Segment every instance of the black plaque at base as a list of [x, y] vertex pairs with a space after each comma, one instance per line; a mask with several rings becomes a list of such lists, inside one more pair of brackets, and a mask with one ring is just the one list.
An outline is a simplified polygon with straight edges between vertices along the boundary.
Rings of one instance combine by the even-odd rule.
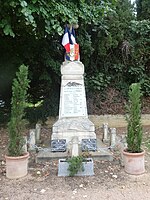
[[96, 151], [97, 149], [96, 139], [82, 139], [81, 147], [82, 151]]
[[56, 139], [55, 140], [51, 140], [51, 151], [54, 152], [65, 152], [66, 150], [66, 139], [58, 139], [60, 140]]

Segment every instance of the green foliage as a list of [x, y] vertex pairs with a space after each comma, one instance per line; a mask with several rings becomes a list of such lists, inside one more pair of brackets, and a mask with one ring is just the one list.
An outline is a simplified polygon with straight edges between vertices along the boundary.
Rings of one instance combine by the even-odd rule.
[[[31, 121], [36, 121], [40, 116], [44, 120], [50, 114], [58, 115], [58, 108], [60, 81], [60, 67], [64, 57], [64, 49], [61, 44], [62, 35], [65, 24], [71, 23], [74, 24], [78, 23], [79, 27], [76, 31], [76, 39], [80, 46], [80, 50], [81, 60], [85, 66], [86, 80], [86, 85], [89, 92], [94, 93], [90, 95], [98, 105], [101, 99], [94, 97], [95, 92], [101, 92], [100, 96], [104, 97], [105, 89], [113, 86], [115, 90], [119, 90], [122, 94], [127, 95], [128, 88], [131, 83], [137, 82], [141, 82], [141, 89], [145, 96], [150, 96], [150, 91], [149, 80], [150, 74], [150, 37], [150, 22], [148, 17], [148, 13], [142, 11], [142, 18], [137, 19], [134, 13], [134, 9], [129, 0], [106, 0], [102, 1], [92, 0], [33, 0], [11, 0], [7, 1], [0, 1], [0, 37], [1, 45], [0, 52], [1, 56], [0, 65], [0, 97], [9, 105], [12, 81], [16, 71], [16, 67], [22, 63], [29, 66], [30, 72], [30, 80], [31, 80], [29, 92], [29, 101], [35, 105], [38, 101], [44, 100], [41, 107], [30, 109], [27, 115]], [[148, 0], [142, 0], [142, 9], [149, 9]]]
[[139, 83], [134, 83], [130, 86], [129, 91], [129, 101], [127, 107], [126, 105], [127, 113], [128, 113], [126, 117], [127, 123], [128, 123], [127, 132], [127, 149], [129, 152], [136, 153], [141, 152], [142, 134], [141, 117], [141, 98], [142, 94], [140, 90], [141, 88]]
[[28, 75], [28, 67], [24, 66], [26, 65], [21, 65], [19, 69], [19, 72], [16, 73], [16, 77], [13, 82], [12, 89], [11, 111], [11, 116], [9, 124], [8, 122], [9, 141], [8, 152], [10, 156], [18, 156], [22, 155], [22, 147], [24, 143], [23, 137], [23, 133], [22, 133], [24, 126], [25, 121], [24, 118], [25, 114], [24, 110], [26, 106], [27, 91], [29, 87], [29, 81], [27, 77]]
[[130, 50], [130, 45], [128, 41], [130, 34], [129, 28], [131, 20], [135, 19], [133, 13], [133, 9], [129, 1], [126, 0], [122, 1], [117, 1], [115, 5], [115, 9], [108, 12], [106, 16], [103, 16], [98, 25], [94, 24], [88, 25], [87, 24], [83, 27], [80, 27], [79, 34], [79, 39], [83, 39], [78, 43], [81, 43], [81, 57], [85, 66], [87, 82], [89, 88], [93, 90], [97, 89], [102, 90], [102, 88], [105, 88], [112, 84], [118, 89], [119, 89], [125, 93], [128, 86], [133, 80], [127, 78], [128, 76], [128, 72], [127, 70], [129, 65], [130, 54], [129, 56]]
[[55, 33], [62, 35], [63, 33], [63, 27], [65, 23], [78, 23], [80, 19], [84, 21], [86, 20], [90, 23], [94, 23], [98, 24], [101, 17], [99, 16], [106, 15], [111, 9], [115, 1], [111, 2], [107, 1], [98, 2], [94, 0], [85, 1], [63, 0], [62, 1], [56, 0], [34, 0], [30, 1], [26, 0], [11, 0], [0, 4], [1, 10], [0, 15], [1, 21], [0, 27], [5, 35], [9, 35], [13, 37], [18, 36], [19, 32], [23, 30], [29, 32], [27, 33], [33, 34], [37, 38], [46, 36], [50, 34], [55, 35]]
[[[28, 122], [36, 124], [39, 120], [43, 123], [46, 121], [49, 116], [57, 116], [58, 112], [59, 100], [59, 92], [55, 92], [59, 90], [57, 90], [53, 88], [53, 90], [50, 89], [50, 93], [40, 106], [38, 106], [30, 107], [26, 108], [26, 118], [30, 121]], [[52, 94], [54, 95], [51, 95]]]
[[88, 78], [87, 77], [88, 82], [87, 84], [89, 88], [93, 90], [94, 88], [94, 90], [103, 91], [110, 83], [111, 78], [110, 76], [106, 76], [102, 73], [98, 73], [94, 75]]
[[145, 95], [149, 95], [149, 84], [147, 84], [149, 81], [150, 71], [149, 67], [150, 59], [150, 37], [149, 39], [150, 31], [150, 21], [148, 20], [137, 21], [133, 20], [135, 21], [131, 21], [130, 30], [131, 30], [132, 38], [131, 43], [132, 47], [131, 56], [131, 65], [129, 69], [128, 68], [129, 75], [132, 79], [132, 82], [139, 82], [141, 83], [142, 91], [143, 91]]
[[145, 95], [146, 96], [150, 96], [150, 77], [146, 76], [145, 75], [145, 79], [141, 79], [140, 81], [143, 92]]
[[150, 11], [149, 0], [136, 0], [137, 8], [137, 14], [138, 20], [149, 19], [150, 13]]
[[68, 169], [70, 173], [69, 172], [69, 176], [75, 176], [73, 175], [77, 174], [77, 172], [81, 170], [84, 171], [83, 162], [84, 160], [85, 162], [85, 158], [82, 156], [73, 156], [73, 157], [68, 159], [67, 161], [69, 164], [69, 165]]

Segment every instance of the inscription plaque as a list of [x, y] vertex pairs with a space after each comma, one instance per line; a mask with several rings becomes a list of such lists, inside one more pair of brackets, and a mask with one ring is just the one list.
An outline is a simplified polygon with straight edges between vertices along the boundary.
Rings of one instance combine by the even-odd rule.
[[64, 87], [63, 85], [62, 91], [63, 89], [62, 94], [63, 95], [62, 98], [63, 99], [62, 106], [62, 116], [67, 117], [85, 116], [86, 114], [86, 107], [84, 86], [82, 84], [74, 82], [68, 82]]
[[54, 140], [51, 140], [51, 151], [54, 152], [62, 152], [66, 151], [66, 140], [64, 139], [56, 140], [58, 139]]
[[81, 146], [82, 151], [96, 151], [97, 149], [96, 139], [82, 139], [82, 143]]

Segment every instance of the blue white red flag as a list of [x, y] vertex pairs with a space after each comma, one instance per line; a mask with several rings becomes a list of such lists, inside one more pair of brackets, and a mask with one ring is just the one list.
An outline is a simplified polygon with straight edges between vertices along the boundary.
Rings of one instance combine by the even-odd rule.
[[72, 29], [70, 33], [70, 31], [66, 25], [64, 35], [62, 39], [62, 44], [66, 50], [67, 53], [70, 52], [70, 44], [76, 44], [75, 36], [75, 32], [73, 28]]
[[69, 30], [70, 43], [71, 44], [76, 44], [75, 33], [74, 29], [72, 27], [71, 33]]

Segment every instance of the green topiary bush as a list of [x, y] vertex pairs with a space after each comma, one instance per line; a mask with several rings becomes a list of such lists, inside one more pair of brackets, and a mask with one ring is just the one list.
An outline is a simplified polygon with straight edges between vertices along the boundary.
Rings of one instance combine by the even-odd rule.
[[24, 108], [25, 110], [26, 105], [27, 91], [29, 87], [28, 72], [28, 67], [24, 66], [26, 65], [21, 65], [19, 69], [19, 72], [16, 73], [16, 77], [13, 82], [12, 89], [11, 109], [11, 115], [10, 120], [8, 124], [9, 141], [8, 150], [8, 155], [11, 156], [18, 156], [22, 155], [22, 148], [24, 144], [23, 134], [23, 130], [25, 123], [24, 117], [25, 115]]
[[129, 101], [127, 106], [126, 107], [127, 112], [126, 119], [128, 124], [127, 129], [127, 150], [128, 152], [137, 153], [141, 152], [142, 134], [141, 116], [141, 98], [142, 94], [140, 90], [141, 90], [141, 87], [139, 83], [132, 83], [129, 89]]

